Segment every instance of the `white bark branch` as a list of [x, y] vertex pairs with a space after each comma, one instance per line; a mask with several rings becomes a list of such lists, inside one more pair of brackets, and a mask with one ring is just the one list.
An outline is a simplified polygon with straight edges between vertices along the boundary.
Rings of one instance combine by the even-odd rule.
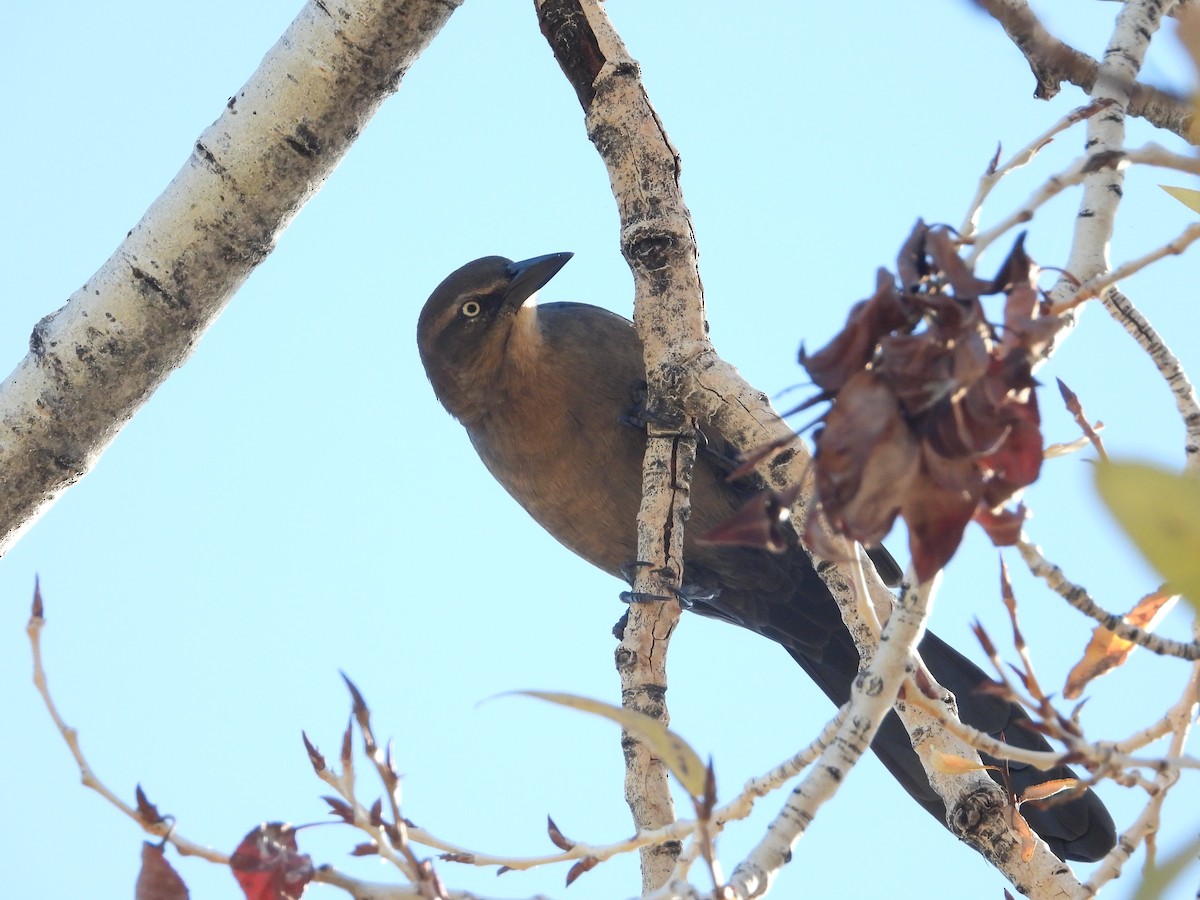
[[[1119, 154], [1124, 150], [1126, 113], [1136, 78], [1146, 51], [1163, 15], [1175, 5], [1174, 0], [1131, 0], [1121, 8], [1090, 95], [1093, 101], [1112, 100], [1113, 105], [1087, 120], [1086, 149], [1091, 160], [1106, 154]], [[1102, 166], [1085, 174], [1082, 200], [1077, 215], [1072, 247], [1065, 268], [1075, 279], [1061, 278], [1051, 293], [1050, 300], [1055, 303], [1068, 299], [1076, 285], [1108, 270], [1110, 265], [1108, 252], [1117, 208], [1123, 194], [1124, 174], [1121, 165]]]
[[171, 372], [187, 360], [198, 341], [255, 266], [267, 256], [293, 216], [316, 193], [383, 100], [396, 90], [406, 71], [461, 1], [314, 0], [306, 5], [243, 88], [230, 99], [218, 119], [200, 135], [182, 169], [104, 265], [57, 311], [43, 318], [33, 329], [29, 353], [0, 388], [0, 552], [4, 552], [65, 489], [88, 472], [121, 428]]

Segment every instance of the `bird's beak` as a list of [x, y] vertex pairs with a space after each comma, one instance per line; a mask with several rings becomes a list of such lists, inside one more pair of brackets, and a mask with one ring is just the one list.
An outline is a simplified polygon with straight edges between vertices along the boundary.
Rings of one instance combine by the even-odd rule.
[[506, 305], [519, 306], [532, 296], [551, 279], [574, 255], [569, 252], [561, 252], [510, 263], [506, 268], [510, 281], [506, 294]]

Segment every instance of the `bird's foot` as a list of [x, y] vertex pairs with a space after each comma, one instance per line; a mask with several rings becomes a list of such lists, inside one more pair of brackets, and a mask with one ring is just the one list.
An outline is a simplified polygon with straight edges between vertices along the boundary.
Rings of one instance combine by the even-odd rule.
[[648, 592], [628, 591], [624, 591], [620, 593], [619, 597], [622, 602], [627, 604], [661, 602], [671, 599], [670, 596], [654, 594]]
[[644, 380], [634, 383], [632, 391], [632, 405], [628, 412], [617, 419], [620, 423], [654, 435], [663, 435], [679, 433], [685, 427], [686, 419], [679, 410], [650, 407], [647, 384]]
[[619, 573], [625, 582], [631, 586], [634, 581], [638, 570], [644, 568], [651, 568], [655, 565], [653, 562], [642, 560], [633, 560], [621, 564], [618, 568]]

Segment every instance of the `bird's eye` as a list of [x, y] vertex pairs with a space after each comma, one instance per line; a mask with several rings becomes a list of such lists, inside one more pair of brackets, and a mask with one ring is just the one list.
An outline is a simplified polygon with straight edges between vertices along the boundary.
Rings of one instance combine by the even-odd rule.
[[480, 303], [474, 300], [468, 300], [462, 304], [460, 310], [462, 314], [468, 318], [473, 318], [479, 315], [482, 309]]

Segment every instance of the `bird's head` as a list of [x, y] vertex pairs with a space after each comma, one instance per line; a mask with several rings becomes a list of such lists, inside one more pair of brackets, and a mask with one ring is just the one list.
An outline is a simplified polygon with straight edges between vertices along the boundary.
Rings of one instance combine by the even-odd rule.
[[417, 335], [420, 355], [427, 374], [440, 401], [460, 421], [484, 411], [488, 397], [508, 373], [521, 369], [523, 355], [536, 353], [539, 341], [534, 296], [574, 255], [565, 251], [515, 262], [501, 256], [482, 257], [459, 268], [442, 281], [428, 299], [420, 315]]

